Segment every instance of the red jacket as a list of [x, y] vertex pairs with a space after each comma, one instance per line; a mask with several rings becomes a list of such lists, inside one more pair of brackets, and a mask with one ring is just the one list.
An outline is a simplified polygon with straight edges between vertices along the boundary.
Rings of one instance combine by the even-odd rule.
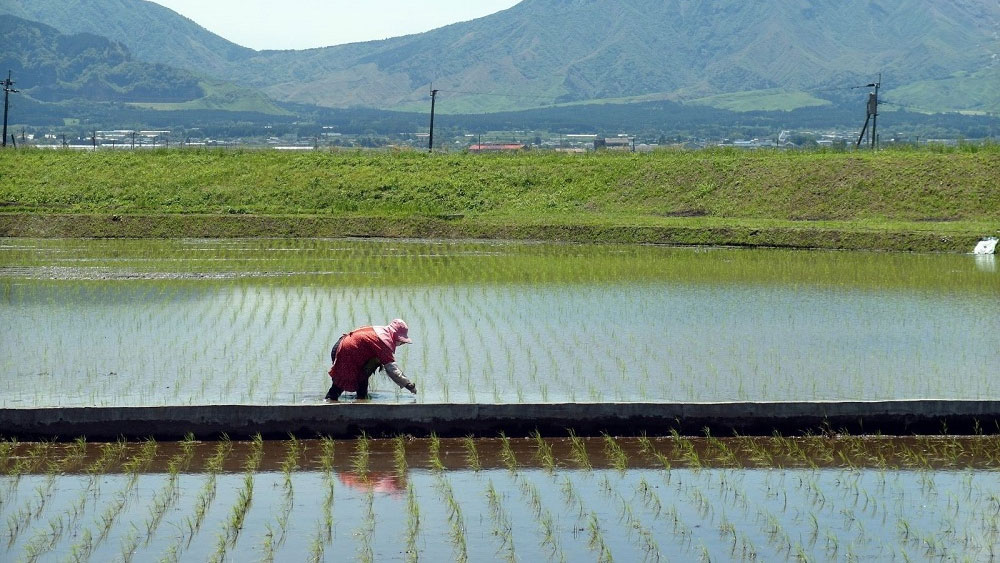
[[343, 337], [336, 352], [336, 361], [328, 372], [334, 384], [345, 391], [352, 392], [357, 391], [359, 383], [365, 375], [363, 369], [366, 363], [373, 359], [377, 359], [380, 364], [386, 364], [395, 361], [392, 349], [381, 340], [371, 325], [354, 330]]

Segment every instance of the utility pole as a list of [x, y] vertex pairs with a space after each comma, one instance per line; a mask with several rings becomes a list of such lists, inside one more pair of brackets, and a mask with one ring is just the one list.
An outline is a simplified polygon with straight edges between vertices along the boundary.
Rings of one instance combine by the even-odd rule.
[[433, 89], [432, 86], [431, 92], [432, 102], [430, 122], [429, 139], [429, 143], [428, 148], [431, 153], [433, 152], [434, 122], [435, 108], [436, 96], [439, 90]]
[[870, 121], [872, 125], [870, 136], [870, 148], [875, 149], [877, 145], [878, 94], [881, 82], [881, 73], [879, 73], [878, 81], [864, 86], [865, 87], [874, 87], [874, 92], [870, 93], [867, 104], [867, 115], [866, 120], [856, 144], [856, 148], [860, 148], [862, 141], [864, 137]]
[[18, 92], [19, 91], [13, 88], [14, 83], [11, 79], [11, 72], [9, 69], [8, 76], [4, 81], [0, 82], [3, 86], [4, 92], [4, 113], [2, 135], [2, 147], [6, 147], [7, 143], [8, 116], [9, 106], [9, 94]]

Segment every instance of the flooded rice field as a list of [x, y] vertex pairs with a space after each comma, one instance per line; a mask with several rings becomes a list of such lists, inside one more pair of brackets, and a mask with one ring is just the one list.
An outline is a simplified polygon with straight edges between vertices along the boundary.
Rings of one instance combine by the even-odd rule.
[[1000, 542], [1000, 445], [996, 436], [895, 438], [838, 436], [791, 438], [631, 438], [508, 438], [502, 435], [493, 439], [391, 439], [259, 441], [89, 443], [0, 443], [0, 559], [7, 561], [473, 561], [846, 560], [990, 560]]
[[329, 348], [344, 331], [401, 317], [408, 322], [414, 343], [400, 348], [396, 357], [420, 394], [400, 393], [385, 375], [373, 376], [373, 401], [390, 402], [509, 403], [579, 401], [670, 401], [1000, 398], [996, 340], [1000, 330], [1000, 274], [990, 256], [460, 242], [355, 240], [46, 240], [0, 239], [0, 402], [1, 407], [197, 404], [294, 404], [320, 401], [328, 388]]

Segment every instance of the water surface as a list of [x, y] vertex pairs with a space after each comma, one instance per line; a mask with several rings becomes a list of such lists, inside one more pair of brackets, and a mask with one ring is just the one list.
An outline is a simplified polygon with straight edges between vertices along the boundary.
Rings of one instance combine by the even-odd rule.
[[388, 402], [675, 401], [952, 398], [997, 399], [1000, 276], [990, 258], [956, 255], [461, 242], [308, 239], [107, 241], [0, 239], [0, 406], [213, 404], [218, 403], [285, 404], [321, 401], [328, 385], [329, 348], [341, 333], [364, 324], [384, 324], [398, 316], [408, 321], [414, 344], [401, 347], [396, 357], [421, 391], [416, 397], [398, 390], [384, 374], [373, 378], [374, 400]]

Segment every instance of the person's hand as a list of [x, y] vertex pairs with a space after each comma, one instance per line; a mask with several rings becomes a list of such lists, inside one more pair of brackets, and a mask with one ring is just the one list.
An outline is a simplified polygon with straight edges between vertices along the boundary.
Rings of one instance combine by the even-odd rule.
[[405, 389], [406, 389], [412, 393], [415, 394], [417, 393], [417, 389], [415, 383], [411, 382], [410, 383], [406, 385]]

